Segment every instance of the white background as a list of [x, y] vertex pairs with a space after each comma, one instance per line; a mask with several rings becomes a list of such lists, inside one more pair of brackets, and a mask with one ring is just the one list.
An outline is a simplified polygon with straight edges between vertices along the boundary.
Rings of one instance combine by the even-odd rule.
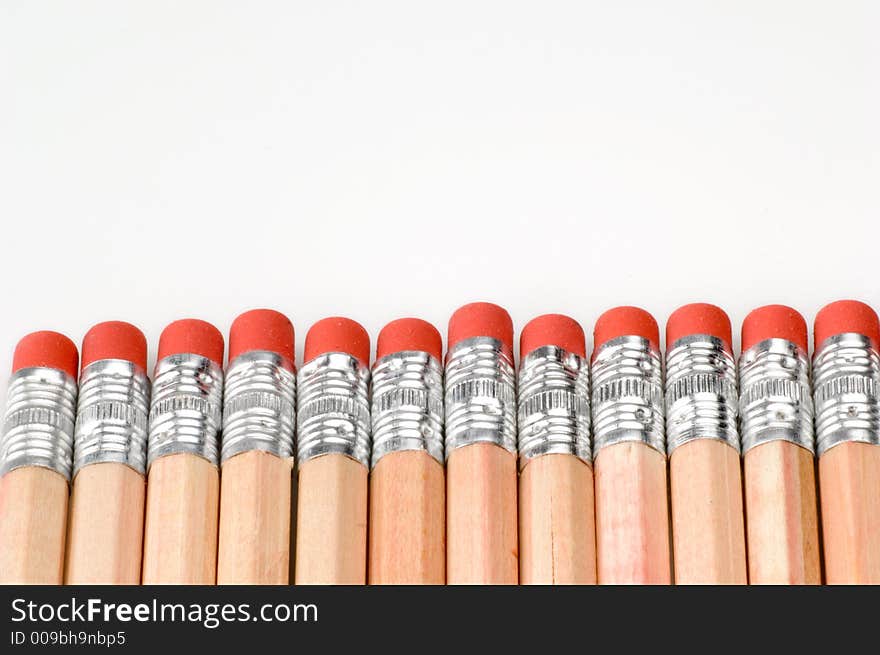
[[569, 312], [590, 331], [598, 314], [616, 304], [639, 304], [653, 312], [662, 326], [673, 308], [690, 301], [712, 301], [728, 309], [736, 330], [749, 308], [772, 302], [792, 304], [811, 321], [819, 306], [844, 296], [880, 304], [877, 261], [880, 248], [880, 2], [339, 2], [2, 2], [0, 6], [0, 216], [2, 220], [0, 370], [8, 371], [15, 342], [32, 329], [57, 329], [79, 342], [90, 325], [109, 318], [133, 321], [149, 336], [151, 362], [162, 326], [179, 317], [201, 317], [224, 331], [239, 312], [261, 305], [281, 309], [296, 323], [299, 357], [307, 327], [326, 315], [347, 315], [363, 323], [374, 338], [385, 321], [404, 315], [422, 316], [444, 329], [451, 311], [465, 302], [488, 299], [508, 307], [518, 328], [539, 312]]

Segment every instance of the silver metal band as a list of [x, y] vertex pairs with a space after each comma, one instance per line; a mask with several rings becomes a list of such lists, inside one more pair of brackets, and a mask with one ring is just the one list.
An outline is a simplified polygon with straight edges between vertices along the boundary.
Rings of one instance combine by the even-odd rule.
[[141, 474], [145, 473], [150, 387], [150, 383], [144, 371], [130, 361], [118, 359], [106, 359], [93, 362], [83, 369], [80, 379], [78, 409], [74, 439], [73, 476], [86, 465], [109, 462], [125, 464]]
[[223, 380], [223, 370], [213, 361], [205, 357], [193, 354], [177, 354], [161, 359], [156, 366], [153, 384], [147, 458], [147, 469], [159, 458], [168, 455], [186, 453], [197, 455], [216, 465], [218, 464], [218, 435], [221, 425], [221, 415]]
[[71, 474], [77, 391], [76, 381], [66, 373], [58, 369], [42, 367], [23, 368], [12, 375], [9, 382], [2, 438], [0, 442], [0, 476], [20, 467], [37, 466], [53, 470], [70, 480]]
[[739, 452], [740, 444], [737, 427], [737, 387], [735, 363], [731, 354], [725, 349], [722, 341], [713, 336], [696, 334], [681, 338], [669, 347], [666, 362], [667, 451], [670, 456], [677, 447], [697, 439], [709, 439], [723, 441]]
[[250, 351], [240, 355], [228, 364], [224, 380], [224, 394], [220, 460], [221, 464], [237, 454], [250, 451], [262, 451], [284, 458], [293, 457], [295, 426], [296, 374], [279, 354], [269, 351]]
[[440, 362], [428, 353], [417, 351], [404, 351], [387, 355], [375, 363], [372, 374], [372, 467], [376, 465], [383, 456], [392, 452], [417, 450], [427, 452], [440, 463], [444, 463], [443, 420], [443, 372]]
[[298, 406], [297, 413], [298, 445], [297, 454], [300, 466], [309, 459], [328, 454], [344, 454], [368, 467], [371, 447], [370, 432], [370, 411], [368, 395], [369, 370], [348, 353], [336, 352], [321, 355], [304, 364], [298, 374]]
[[739, 368], [739, 406], [742, 448], [743, 454], [763, 443], [780, 440], [791, 442], [814, 453], [813, 408], [809, 376], [809, 360], [802, 348], [793, 342], [784, 339], [772, 338], [758, 343], [742, 353]]
[[622, 336], [608, 341], [595, 352], [591, 366], [592, 379], [593, 457], [597, 457], [601, 449], [618, 443], [633, 442], [644, 443], [665, 455], [664, 428], [663, 381], [660, 354], [647, 339], [637, 336]]
[[445, 389], [446, 435], [445, 442], [446, 458], [455, 449], [479, 442], [494, 443], [515, 454], [517, 450], [516, 401], [516, 385], [513, 361], [499, 340], [487, 337], [477, 337], [460, 341], [447, 353]]
[[816, 439], [817, 451], [820, 456], [835, 445], [847, 442], [857, 442], [880, 445], [880, 355], [864, 335], [853, 333], [843, 333], [827, 339], [815, 354], [813, 362], [814, 388], [814, 398], [816, 413]]
[[533, 458], [548, 454], [572, 454], [590, 464], [591, 459], [589, 399], [590, 395], [589, 368], [587, 361], [578, 355], [554, 346], [544, 346], [534, 350], [521, 361], [518, 378], [518, 416], [520, 469]]

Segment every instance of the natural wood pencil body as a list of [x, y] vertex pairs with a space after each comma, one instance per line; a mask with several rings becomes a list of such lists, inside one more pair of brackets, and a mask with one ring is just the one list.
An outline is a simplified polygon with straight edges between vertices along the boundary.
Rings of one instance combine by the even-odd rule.
[[670, 458], [670, 482], [675, 584], [747, 584], [747, 571], [740, 456], [736, 450], [724, 442], [713, 439], [699, 439], [685, 443], [675, 449]]
[[671, 584], [671, 569], [666, 455], [643, 443], [625, 442], [602, 448], [594, 460], [596, 505], [597, 562], [598, 584]]
[[125, 464], [112, 462], [103, 462], [86, 466], [77, 473], [72, 486], [65, 577], [65, 584], [119, 584], [136, 585], [140, 583], [144, 524], [145, 481], [142, 475]]
[[778, 440], [765, 443], [751, 449], [744, 455], [744, 474], [749, 580], [751, 584], [821, 584], [821, 572], [814, 456], [811, 452], [791, 442]]
[[447, 460], [447, 583], [452, 584], [505, 584], [514, 585], [518, 583], [517, 490], [516, 456], [500, 446], [486, 442], [472, 444], [454, 449]]
[[826, 579], [827, 584], [880, 584], [880, 446], [856, 442], [845, 442], [831, 448], [819, 458], [820, 496], [821, 500]]
[[61, 585], [63, 580], [64, 551], [68, 501], [68, 482], [62, 475], [50, 469], [36, 466], [29, 466], [12, 470], [0, 478], [0, 584], [34, 584]]
[[221, 471], [220, 509], [217, 569], [217, 584], [285, 585], [289, 583], [291, 479], [292, 459], [286, 459], [261, 451], [249, 451], [237, 455], [224, 462]]
[[153, 462], [148, 475], [143, 564], [143, 584], [214, 584], [216, 579], [219, 490], [219, 473], [215, 465], [194, 454], [180, 453], [162, 457]]
[[521, 471], [519, 493], [520, 537], [520, 584], [596, 584], [596, 541], [592, 467], [574, 455], [562, 454], [547, 454], [529, 461]]
[[425, 451], [402, 451], [389, 453], [380, 459], [370, 476], [369, 563], [369, 584], [425, 584], [442, 585], [446, 582], [445, 493], [445, 468]]
[[295, 584], [358, 585], [366, 584], [368, 487], [368, 471], [364, 465], [342, 454], [329, 454], [310, 459], [299, 465], [295, 576]]

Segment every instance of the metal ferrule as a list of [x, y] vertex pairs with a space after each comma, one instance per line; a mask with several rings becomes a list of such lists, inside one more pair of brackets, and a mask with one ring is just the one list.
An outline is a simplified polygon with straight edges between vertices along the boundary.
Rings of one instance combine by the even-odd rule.
[[0, 476], [20, 467], [37, 466], [53, 470], [69, 480], [71, 476], [74, 430], [76, 411], [77, 385], [75, 380], [65, 372], [54, 368], [33, 367], [21, 369], [12, 375], [9, 383], [2, 438], [0, 442]]
[[87, 465], [108, 462], [125, 464], [141, 474], [145, 474], [150, 388], [150, 383], [144, 371], [131, 361], [116, 359], [106, 359], [93, 362], [84, 368], [80, 378], [78, 408], [74, 441], [73, 475]]
[[402, 451], [425, 451], [442, 464], [444, 460], [443, 425], [443, 372], [440, 362], [428, 353], [417, 351], [403, 351], [387, 355], [375, 363], [372, 374], [372, 464], [374, 468], [381, 458], [388, 453]]
[[665, 455], [664, 430], [663, 377], [660, 354], [647, 339], [637, 336], [622, 336], [605, 342], [595, 353], [591, 365], [592, 383], [593, 457], [597, 457], [602, 448], [624, 442], [644, 443]]
[[505, 351], [501, 342], [490, 337], [475, 337], [459, 342], [447, 353], [445, 390], [446, 430], [445, 448], [447, 459], [454, 449], [481, 442], [496, 444], [515, 454], [517, 450], [516, 401], [516, 382], [512, 357]]
[[218, 464], [218, 434], [221, 424], [221, 414], [223, 379], [222, 369], [213, 361], [203, 356], [192, 354], [177, 354], [162, 359], [156, 365], [153, 385], [148, 444], [147, 464], [148, 468], [160, 457], [183, 453], [197, 455], [216, 465]]
[[587, 463], [591, 462], [589, 394], [589, 368], [586, 360], [576, 354], [551, 345], [538, 348], [530, 353], [521, 361], [518, 378], [518, 416], [520, 469], [533, 458], [548, 454], [566, 454], [575, 455]]
[[667, 354], [666, 373], [667, 451], [670, 456], [681, 445], [697, 439], [707, 439], [723, 441], [739, 452], [740, 444], [737, 427], [737, 387], [735, 363], [731, 354], [725, 349], [722, 341], [713, 336], [696, 334], [681, 338], [672, 345]]
[[758, 343], [741, 354], [739, 370], [739, 406], [742, 447], [743, 454], [756, 446], [772, 441], [789, 441], [814, 453], [813, 408], [809, 376], [809, 361], [806, 353], [795, 343], [785, 339], [771, 338]]
[[814, 355], [813, 364], [814, 398], [816, 413], [816, 439], [817, 451], [820, 456], [835, 445], [847, 442], [857, 442], [880, 445], [880, 355], [864, 335], [853, 333], [844, 333], [828, 338]]
[[313, 458], [328, 454], [343, 454], [368, 467], [371, 447], [370, 434], [370, 410], [368, 396], [369, 370], [348, 353], [334, 352], [320, 355], [304, 365], [298, 373], [298, 404], [297, 417], [298, 439], [298, 457], [300, 465]]
[[237, 356], [227, 367], [224, 382], [223, 416], [220, 459], [221, 464], [237, 454], [252, 451], [261, 451], [283, 458], [292, 457], [294, 445], [296, 389], [296, 376], [282, 356], [270, 351], [250, 351]]

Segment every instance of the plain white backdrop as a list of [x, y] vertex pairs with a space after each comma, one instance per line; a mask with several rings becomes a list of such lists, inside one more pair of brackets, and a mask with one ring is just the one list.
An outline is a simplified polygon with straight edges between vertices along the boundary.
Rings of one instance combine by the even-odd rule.
[[673, 308], [690, 301], [711, 301], [728, 309], [737, 330], [748, 309], [771, 302], [791, 303], [811, 321], [820, 306], [843, 296], [880, 304], [880, 2], [509, 2], [41, 2], [4, 0], [0, 6], [0, 217], [2, 221], [0, 370], [8, 371], [15, 342], [32, 329], [57, 329], [79, 342], [90, 325], [109, 318], [132, 321], [148, 334], [151, 363], [162, 326], [179, 317], [201, 317], [226, 331], [238, 312], [263, 305], [282, 310], [295, 322], [299, 357], [307, 327], [326, 315], [347, 315], [363, 323], [374, 337], [386, 321], [405, 315], [422, 316], [444, 330], [451, 311], [465, 302], [488, 299], [508, 307], [518, 328], [539, 312], [569, 312], [590, 332], [598, 314], [616, 304], [638, 304], [653, 312], [662, 326]]

